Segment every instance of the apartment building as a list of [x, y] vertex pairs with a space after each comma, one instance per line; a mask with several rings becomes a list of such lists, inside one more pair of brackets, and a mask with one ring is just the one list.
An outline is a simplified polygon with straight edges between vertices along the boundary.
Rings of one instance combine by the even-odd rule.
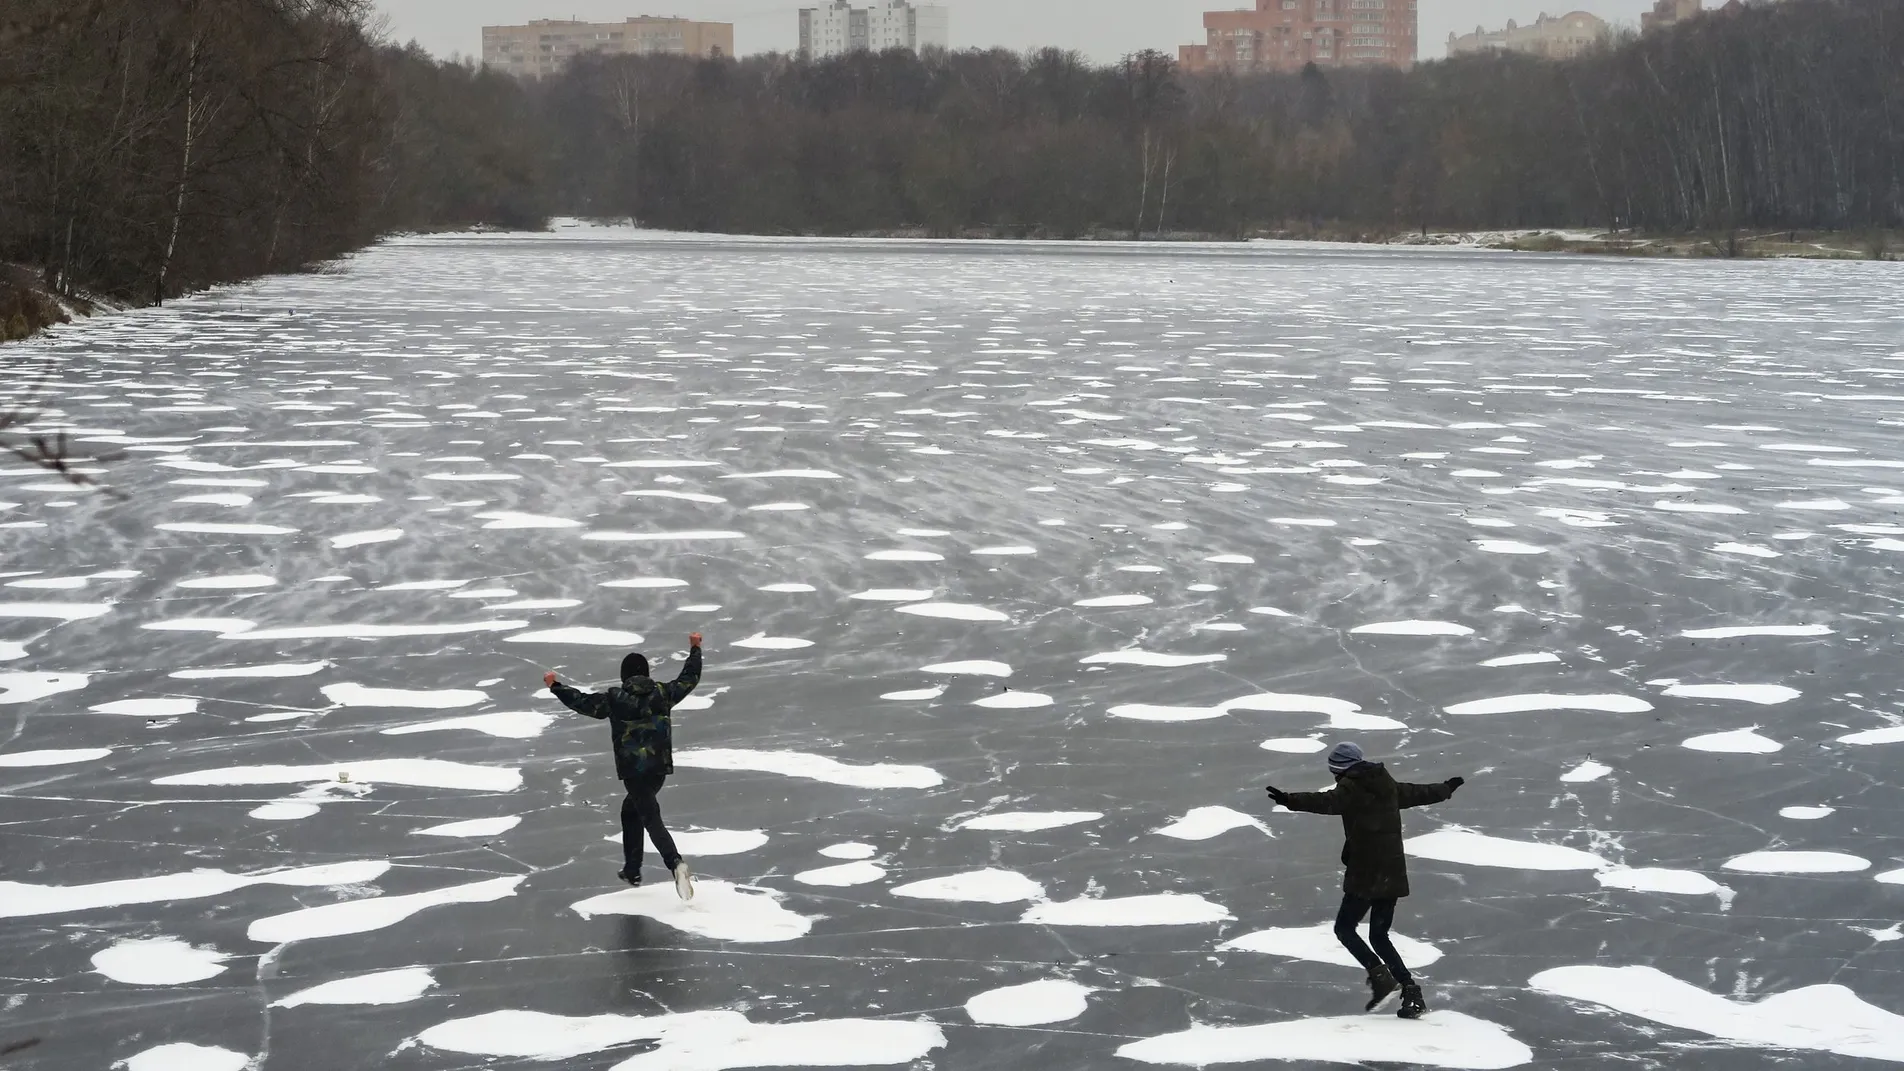
[[949, 48], [949, 10], [944, 6], [912, 4], [906, 0], [880, 0], [868, 7], [853, 7], [849, 0], [834, 0], [825, 6], [799, 9], [799, 53], [806, 58], [822, 58], [854, 51], [882, 51], [892, 48], [904, 48], [916, 52], [928, 47]]
[[1608, 35], [1610, 28], [1603, 19], [1584, 11], [1576, 11], [1558, 16], [1550, 16], [1542, 12], [1534, 23], [1522, 27], [1510, 19], [1503, 30], [1487, 31], [1477, 27], [1474, 33], [1458, 36], [1450, 32], [1447, 43], [1447, 55], [1453, 56], [1494, 51], [1514, 51], [1556, 60], [1571, 59], [1589, 50]]
[[701, 22], [675, 17], [636, 16], [620, 22], [596, 23], [566, 20], [543, 19], [516, 26], [487, 26], [482, 29], [484, 65], [521, 77], [537, 79], [557, 73], [575, 56], [593, 52], [629, 55], [673, 54], [709, 58], [734, 55], [733, 24]]
[[1255, 9], [1204, 12], [1205, 43], [1180, 46], [1179, 63], [1186, 71], [1298, 71], [1311, 62], [1321, 67], [1377, 66], [1408, 67], [1417, 59], [1417, 0], [1255, 0]]

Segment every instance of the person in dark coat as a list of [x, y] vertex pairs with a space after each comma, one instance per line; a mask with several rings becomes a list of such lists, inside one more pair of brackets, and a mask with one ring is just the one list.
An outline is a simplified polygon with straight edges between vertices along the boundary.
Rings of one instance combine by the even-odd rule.
[[[1417, 1019], [1426, 1009], [1420, 989], [1388, 937], [1398, 899], [1409, 895], [1400, 810], [1447, 801], [1465, 780], [1458, 776], [1436, 784], [1398, 783], [1381, 764], [1367, 761], [1359, 745], [1346, 742], [1337, 744], [1328, 755], [1328, 766], [1336, 778], [1335, 788], [1319, 792], [1285, 792], [1272, 785], [1266, 789], [1271, 799], [1288, 810], [1341, 816], [1345, 837], [1341, 858], [1345, 867], [1344, 894], [1334, 929], [1336, 936], [1367, 971], [1372, 995], [1364, 1010], [1372, 1010], [1399, 986], [1403, 994], [1399, 1017]], [[1370, 940], [1365, 943], [1356, 930], [1365, 914], [1370, 919]]]
[[617, 876], [632, 886], [639, 886], [644, 855], [643, 834], [647, 834], [673, 876], [678, 894], [684, 900], [693, 899], [692, 875], [664, 824], [657, 797], [668, 775], [673, 774], [671, 717], [673, 708], [697, 686], [702, 672], [701, 634], [690, 635], [690, 653], [676, 680], [662, 684], [651, 679], [647, 658], [637, 651], [622, 659], [620, 686], [598, 693], [586, 693], [560, 682], [551, 671], [543, 680], [557, 699], [573, 711], [609, 722], [617, 775], [628, 792], [621, 807], [624, 866]]

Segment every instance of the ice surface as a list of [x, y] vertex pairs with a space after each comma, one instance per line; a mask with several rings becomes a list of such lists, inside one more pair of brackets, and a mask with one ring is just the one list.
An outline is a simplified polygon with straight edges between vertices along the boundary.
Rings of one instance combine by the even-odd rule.
[[[20, 915], [0, 940], [21, 1003], [6, 1012], [45, 1040], [21, 1071], [107, 1066], [164, 1043], [215, 1045], [276, 1070], [483, 1063], [408, 1041], [442, 1020], [523, 1007], [564, 1017], [747, 1014], [761, 1027], [938, 1019], [946, 1046], [870, 1052], [942, 1067], [1114, 1067], [1120, 1044], [1184, 1029], [1274, 1027], [1262, 1066], [1476, 1064], [1476, 1035], [1434, 1033], [1459, 1012], [1494, 1021], [1537, 1067], [1590, 1063], [1685, 1071], [1876, 1062], [1814, 1051], [1755, 1051], [1528, 989], [1528, 978], [1567, 965], [1649, 963], [1734, 1002], [1828, 980], [1904, 1014], [1892, 958], [1903, 869], [1881, 819], [1904, 809], [1890, 573], [1904, 551], [1901, 474], [1895, 264], [1562, 259], [1488, 252], [1252, 243], [961, 243], [664, 235], [566, 225], [551, 233], [397, 236], [338, 263], [66, 326], [27, 342], [1, 403], [41, 414], [33, 428], [128, 456], [96, 468], [125, 500], [14, 467], [4, 488], [0, 563], [1, 751], [0, 782], [0, 903]], [[1470, 776], [1456, 798], [1406, 816], [1410, 837], [1451, 828], [1499, 842], [1461, 856], [1510, 865], [1561, 848], [1565, 871], [1416, 858], [1401, 928], [1441, 946], [1422, 1023], [1361, 1015], [1353, 968], [1216, 948], [1245, 932], [1299, 929], [1322, 955], [1339, 894], [1340, 823], [1273, 812], [1260, 786], [1323, 787], [1322, 750], [1353, 738], [1407, 781]], [[604, 726], [566, 713], [538, 684], [545, 668], [603, 681], [625, 647], [507, 640], [575, 628], [644, 634], [665, 680], [690, 629], [711, 637], [705, 680], [675, 720], [679, 760], [661, 802], [703, 880], [685, 909], [650, 865], [656, 911], [720, 908], [715, 881], [771, 897], [812, 926], [773, 944], [736, 944], [641, 915], [577, 915], [568, 904], [618, 893], [620, 800]], [[382, 928], [278, 947], [245, 940], [253, 920], [521, 877], [511, 896], [422, 908]], [[165, 937], [243, 957], [214, 978], [165, 988], [90, 977], [90, 957], [121, 940]], [[1094, 990], [1078, 1019], [1024, 1027], [970, 1023], [961, 1005], [981, 992], [1066, 977]], [[569, 1063], [787, 1062], [791, 1048], [738, 1049], [695, 1021]], [[891, 887], [988, 868], [1027, 874], [1060, 903], [988, 904], [891, 896]], [[402, 1004], [267, 1006], [316, 985], [421, 967], [438, 985]], [[1150, 895], [1218, 900], [1245, 922], [1113, 927], [1017, 923], [1023, 913], [1147, 924]], [[342, 705], [320, 689], [347, 684], [412, 693], [485, 692], [470, 706]], [[1723, 865], [1767, 850], [1855, 856], [1862, 870], [1750, 873]], [[1262, 821], [1198, 842], [1154, 833], [1211, 806]], [[1780, 704], [1661, 693], [1727, 683], [1803, 690]], [[1782, 750], [1715, 754], [1680, 745], [1745, 730]], [[1351, 633], [1397, 622], [1457, 623], [1472, 636]], [[910, 602], [983, 608], [1009, 621], [893, 613]], [[253, 877], [360, 859], [303, 889]], [[1165, 665], [1081, 661], [1104, 652], [1163, 654]], [[210, 521], [278, 535], [158, 530]], [[755, 636], [813, 641], [781, 650], [732, 646]]]
[[1535, 1058], [1532, 1050], [1498, 1025], [1454, 1011], [1435, 1011], [1412, 1023], [1389, 1016], [1358, 1015], [1294, 1020], [1250, 1026], [1193, 1026], [1189, 1029], [1125, 1044], [1116, 1051], [1118, 1056], [1143, 1063], [1195, 1067], [1276, 1061], [1348, 1064], [1389, 1063], [1421, 1067], [1472, 1069], [1501, 1069], [1522, 1066]]
[[483, 691], [471, 689], [446, 689], [428, 690], [394, 689], [371, 687], [353, 683], [339, 683], [325, 686], [320, 689], [323, 695], [334, 703], [348, 707], [389, 707], [423, 709], [447, 709], [475, 705], [489, 698]]
[[989, 608], [967, 604], [947, 602], [924, 602], [898, 606], [897, 612], [914, 615], [961, 621], [988, 623], [1002, 623], [1011, 621], [1007, 614]]
[[1618, 967], [1583, 965], [1549, 969], [1536, 974], [1528, 983], [1534, 989], [1742, 1046], [1829, 1053], [1904, 1063], [1904, 1017], [1870, 1005], [1843, 984], [1818, 984], [1776, 993], [1755, 1001], [1727, 999], [1647, 965]]
[[1039, 981], [985, 991], [970, 998], [965, 1005], [966, 1014], [975, 1023], [1006, 1026], [1029, 1026], [1070, 1021], [1085, 1013], [1091, 988], [1067, 979], [1045, 979]]

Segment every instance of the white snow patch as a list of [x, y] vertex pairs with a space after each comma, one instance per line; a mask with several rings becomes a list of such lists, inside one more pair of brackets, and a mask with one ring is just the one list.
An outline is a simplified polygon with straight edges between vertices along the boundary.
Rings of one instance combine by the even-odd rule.
[[1683, 741], [1682, 746], [1691, 749], [1712, 752], [1756, 754], [1769, 754], [1782, 750], [1783, 744], [1757, 733], [1753, 727], [1696, 736]]
[[1466, 636], [1474, 634], [1474, 629], [1454, 622], [1423, 620], [1405, 620], [1372, 623], [1354, 627], [1350, 630], [1351, 634], [1406, 636]]
[[1646, 892], [1691, 895], [1716, 895], [1728, 901], [1732, 895], [1732, 890], [1695, 871], [1655, 868], [1612, 867], [1596, 874], [1596, 880], [1604, 887]]
[[1765, 625], [1720, 627], [1688, 630], [1680, 632], [1681, 637], [1697, 639], [1726, 639], [1765, 636], [1796, 637], [1816, 637], [1834, 634], [1833, 628], [1820, 624], [1801, 625]]
[[897, 701], [927, 701], [935, 699], [943, 695], [946, 689], [941, 686], [921, 689], [905, 690], [884, 693], [879, 697], [884, 700]]
[[0, 768], [32, 768], [74, 764], [104, 758], [112, 753], [112, 747], [99, 748], [51, 749], [6, 753], [0, 753]]
[[1479, 539], [1470, 541], [1480, 550], [1492, 553], [1526, 555], [1546, 553], [1546, 548], [1514, 540]]
[[1259, 746], [1262, 750], [1288, 754], [1311, 754], [1321, 751], [1327, 746], [1322, 740], [1311, 737], [1302, 738], [1275, 738], [1263, 741]]
[[929, 562], [944, 561], [944, 556], [935, 552], [910, 550], [883, 550], [870, 553], [864, 556], [866, 560], [884, 562]]
[[173, 671], [170, 676], [177, 679], [262, 679], [298, 677], [314, 675], [332, 664], [327, 661], [305, 663], [282, 663], [246, 666], [191, 669]]
[[1140, 606], [1152, 604], [1154, 600], [1147, 596], [1132, 594], [1088, 598], [1074, 602], [1073, 606], [1088, 608], [1107, 608]]
[[484, 691], [469, 689], [416, 690], [379, 688], [346, 682], [323, 686], [320, 690], [325, 697], [333, 702], [346, 707], [380, 707], [418, 709], [447, 709], [470, 706], [483, 702], [488, 698]]
[[1085, 665], [1124, 665], [1161, 668], [1171, 668], [1224, 661], [1228, 656], [1222, 653], [1195, 655], [1177, 655], [1133, 649], [1096, 653], [1079, 660]]
[[1723, 864], [1725, 869], [1741, 872], [1767, 874], [1807, 874], [1860, 872], [1869, 868], [1872, 863], [1861, 857], [1839, 852], [1790, 850], [1765, 850], [1736, 856]]
[[0, 704], [21, 704], [60, 694], [85, 688], [89, 682], [89, 675], [81, 673], [59, 673], [24, 671], [0, 673]]
[[999, 904], [1043, 900], [1046, 892], [1041, 884], [1018, 872], [993, 868], [979, 870], [919, 881], [891, 889], [892, 895], [910, 898]]
[[347, 774], [350, 782], [365, 785], [383, 783], [435, 788], [469, 789], [474, 791], [511, 792], [521, 788], [521, 774], [518, 768], [478, 765], [439, 759], [372, 759], [352, 761], [346, 760], [310, 765], [269, 765], [224, 767], [155, 778], [153, 784], [185, 786], [224, 786], [287, 783], [340, 783], [339, 774]]
[[1594, 854], [1569, 847], [1501, 838], [1452, 827], [1405, 840], [1406, 853], [1422, 858], [1461, 864], [1544, 871], [1599, 870], [1607, 865], [1605, 860]]
[[170, 1043], [145, 1050], [113, 1065], [126, 1071], [242, 1071], [251, 1066], [251, 1057], [225, 1048], [187, 1043]]
[[1072, 812], [998, 812], [967, 819], [956, 828], [988, 831], [1036, 832], [1102, 820], [1104, 816], [1101, 812], [1086, 811]]
[[[1360, 966], [1335, 936], [1331, 922], [1312, 926], [1273, 928], [1245, 934], [1218, 946], [1218, 951], [1241, 951], [1267, 954], [1346, 967]], [[1407, 964], [1414, 966], [1428, 966], [1442, 958], [1442, 952], [1431, 944], [1398, 934], [1391, 934], [1391, 939]]]
[[240, 590], [275, 586], [278, 582], [274, 577], [261, 574], [238, 574], [194, 579], [179, 581], [174, 586], [186, 589], [213, 590]]
[[1011, 666], [1003, 662], [987, 660], [965, 660], [933, 664], [922, 667], [920, 671], [924, 673], [952, 675], [978, 675], [998, 677], [1002, 678], [1011, 676], [1013, 671]]
[[621, 589], [664, 589], [684, 587], [688, 586], [688, 581], [672, 578], [640, 577], [603, 582], [598, 586]]
[[1535, 664], [1556, 663], [1562, 661], [1558, 655], [1548, 652], [1535, 652], [1522, 654], [1501, 656], [1478, 663], [1483, 667], [1494, 668]]
[[873, 858], [877, 853], [877, 847], [860, 842], [844, 842], [820, 849], [819, 854], [828, 858], [850, 860], [864, 860]]
[[1794, 820], [1816, 820], [1824, 818], [1835, 812], [1835, 808], [1827, 805], [1795, 805], [1784, 807], [1778, 812], [1781, 817]]
[[572, 904], [572, 910], [586, 918], [602, 915], [636, 915], [652, 918], [672, 928], [715, 940], [748, 943], [772, 943], [799, 939], [810, 931], [813, 920], [781, 905], [779, 892], [736, 885], [717, 879], [703, 878], [697, 880], [695, 900], [682, 902], [671, 884], [626, 889], [597, 896]]
[[883, 867], [868, 861], [856, 861], [798, 872], [794, 876], [794, 880], [803, 884], [830, 887], [848, 887], [875, 882], [883, 879], [887, 872]]
[[1889, 743], [1904, 742], [1904, 725], [1854, 732], [1836, 738], [1839, 742], [1857, 745], [1873, 745]]
[[271, 1007], [297, 1007], [307, 1005], [346, 1006], [386, 1005], [410, 1002], [419, 999], [436, 984], [430, 968], [410, 967], [376, 972], [339, 979], [297, 991], [272, 1002]]
[[643, 643], [644, 637], [638, 633], [587, 626], [579, 626], [545, 630], [529, 631], [506, 637], [505, 642], [621, 647], [630, 647]]
[[540, 736], [557, 718], [553, 715], [530, 711], [508, 711], [465, 716], [392, 727], [381, 730], [382, 735], [399, 736], [438, 731], [469, 730], [500, 738], [529, 739]]
[[1220, 806], [1204, 806], [1191, 809], [1182, 817], [1154, 831], [1158, 834], [1188, 841], [1205, 841], [1237, 828], [1254, 828], [1268, 835], [1268, 827], [1259, 819], [1228, 807]]
[[1802, 694], [1799, 690], [1780, 685], [1762, 684], [1675, 684], [1666, 688], [1664, 695], [1676, 697], [1736, 701], [1764, 705], [1776, 705], [1798, 697]]
[[343, 886], [375, 881], [391, 866], [384, 860], [369, 860], [238, 874], [209, 869], [67, 886], [0, 881], [0, 917], [23, 917], [84, 912], [103, 908], [207, 898], [255, 885], [268, 884], [301, 887]]
[[329, 541], [332, 547], [341, 549], [370, 544], [395, 541], [401, 539], [405, 533], [402, 529], [381, 529], [350, 532], [331, 537]]
[[901, 602], [911, 602], [931, 599], [934, 593], [931, 589], [871, 589], [851, 594], [849, 598], [868, 601]]
[[154, 986], [177, 985], [211, 978], [227, 970], [221, 963], [228, 957], [214, 949], [196, 948], [176, 938], [158, 938], [121, 940], [91, 957], [94, 971], [118, 982], [134, 985]]
[[1052, 926], [1127, 927], [1193, 925], [1234, 920], [1234, 916], [1222, 905], [1193, 894], [1167, 892], [1157, 894], [1101, 899], [1084, 898], [1034, 905], [1021, 918], [1021, 922]]
[[56, 619], [68, 622], [88, 619], [104, 615], [112, 609], [112, 603], [54, 603], [32, 602], [0, 602], [0, 618]]
[[767, 650], [796, 650], [814, 646], [814, 641], [790, 637], [773, 637], [758, 633], [752, 636], [731, 642], [731, 646], [748, 649]]
[[1007, 614], [981, 606], [951, 602], [923, 602], [895, 607], [897, 612], [921, 616], [973, 622], [996, 623], [1010, 622], [1010, 618]]
[[1615, 713], [1637, 713], [1653, 709], [1653, 705], [1645, 700], [1620, 694], [1573, 694], [1530, 693], [1489, 698], [1459, 703], [1444, 707], [1445, 712], [1452, 715], [1482, 715], [1569, 710]]
[[816, 1066], [832, 1067], [910, 1065], [947, 1044], [941, 1027], [928, 1021], [853, 1019], [812, 1020], [783, 1024], [751, 1023], [742, 1012], [724, 1010], [666, 1014], [646, 1017], [606, 1014], [583, 1018], [517, 1010], [504, 1010], [442, 1023], [423, 1031], [417, 1039], [430, 1048], [488, 1056], [564, 1060], [638, 1041], [657, 1041], [653, 1050], [615, 1065], [621, 1071], [727, 1071], [745, 1068]]
[[923, 789], [937, 787], [945, 780], [938, 772], [923, 766], [889, 764], [849, 765], [825, 756], [794, 751], [774, 751], [743, 749], [692, 749], [675, 753], [675, 764], [680, 767], [719, 770], [761, 772], [808, 779], [851, 787], [882, 789]]
[[490, 837], [497, 836], [514, 828], [522, 821], [520, 816], [511, 815], [491, 818], [484, 818], [453, 822], [413, 830], [411, 835], [423, 835], [464, 838]]
[[1054, 701], [1051, 696], [1037, 692], [1007, 690], [975, 701], [974, 706], [990, 709], [1029, 709], [1040, 708], [1052, 705]]
[[369, 932], [393, 926], [426, 909], [453, 904], [490, 902], [514, 895], [524, 876], [506, 876], [420, 893], [393, 896], [389, 895], [339, 902], [258, 919], [248, 927], [247, 937], [255, 942], [274, 944]]
[[198, 700], [194, 698], [176, 697], [155, 697], [126, 699], [95, 705], [89, 708], [92, 712], [120, 715], [152, 718], [177, 717], [197, 712]]
[[1865, 1002], [1846, 986], [1823, 983], [1775, 994], [1755, 1002], [1728, 999], [1648, 966], [1575, 965], [1542, 971], [1529, 980], [1533, 989], [1577, 1001], [1598, 1005], [1632, 1016], [1743, 1046], [1819, 1052], [1897, 1062], [1904, 1057], [1904, 1018]]
[[1145, 1063], [1200, 1067], [1222, 1064], [1279, 1061], [1362, 1065], [1374, 1063], [1490, 1071], [1520, 1066], [1533, 1060], [1533, 1051], [1499, 1026], [1458, 1012], [1436, 1011], [1413, 1023], [1390, 1016], [1355, 1015], [1311, 1018], [1249, 1026], [1209, 1026], [1197, 1023], [1187, 1030], [1127, 1043], [1116, 1050], [1119, 1057]]
[[1601, 763], [1591, 760], [1585, 760], [1572, 769], [1561, 775], [1560, 780], [1566, 783], [1582, 783], [1594, 781], [1612, 772], [1612, 768]]
[[1092, 988], [1067, 979], [1046, 979], [1025, 984], [995, 989], [977, 994], [965, 1003], [965, 1012], [975, 1023], [1006, 1026], [1028, 1026], [1070, 1021], [1084, 1014]]

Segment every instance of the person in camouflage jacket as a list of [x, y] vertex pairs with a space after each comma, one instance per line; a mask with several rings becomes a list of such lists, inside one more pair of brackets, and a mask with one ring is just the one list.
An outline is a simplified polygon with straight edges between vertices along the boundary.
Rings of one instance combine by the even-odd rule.
[[617, 775], [628, 792], [621, 807], [624, 866], [617, 876], [631, 885], [639, 886], [644, 855], [643, 834], [647, 834], [674, 877], [677, 891], [684, 900], [693, 898], [691, 875], [663, 821], [657, 795], [672, 771], [672, 711], [699, 683], [702, 667], [701, 634], [690, 635], [690, 653], [675, 681], [663, 683], [652, 680], [646, 656], [636, 651], [623, 658], [620, 685], [598, 693], [583, 692], [557, 680], [554, 673], [546, 673], [543, 680], [555, 697], [572, 711], [609, 722]]

